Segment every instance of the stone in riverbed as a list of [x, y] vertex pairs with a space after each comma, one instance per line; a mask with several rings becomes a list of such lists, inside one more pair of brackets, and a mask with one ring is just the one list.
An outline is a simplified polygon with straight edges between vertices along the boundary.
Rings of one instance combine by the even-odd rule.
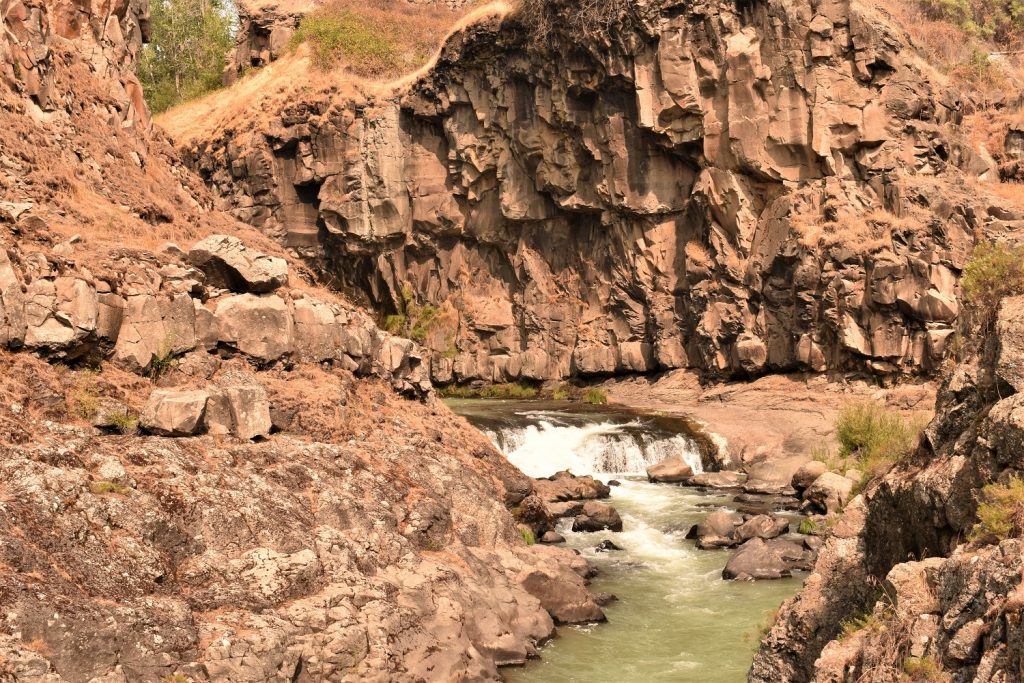
[[692, 476], [686, 483], [691, 486], [699, 486], [711, 488], [738, 488], [741, 484], [741, 476], [739, 472], [728, 470], [699, 473]]
[[592, 595], [595, 602], [602, 607], [618, 600], [617, 596], [615, 594], [608, 592], [594, 592]]
[[815, 480], [813, 484], [804, 491], [803, 498], [806, 506], [828, 514], [839, 512], [848, 500], [855, 482], [838, 474], [831, 472], [825, 472]]
[[742, 516], [734, 512], [719, 510], [712, 513], [697, 525], [695, 529], [691, 532], [697, 541], [697, 547], [701, 549], [710, 549], [731, 547], [737, 544], [735, 533], [738, 526], [744, 522]]
[[595, 552], [602, 552], [617, 551], [623, 549], [610, 540], [605, 539], [600, 542], [595, 548]]
[[534, 483], [534, 492], [543, 500], [548, 503], [569, 501], [570, 500], [607, 498], [610, 494], [610, 488], [601, 482], [588, 475], [582, 476], [575, 476], [565, 470], [557, 473], [548, 479], [537, 479]]
[[574, 517], [582, 513], [584, 502], [579, 500], [573, 500], [564, 502], [548, 503], [547, 508], [551, 516], [555, 518]]
[[817, 478], [824, 474], [827, 468], [824, 462], [813, 460], [802, 465], [794, 474], [791, 480], [791, 485], [797, 492], [801, 492], [810, 487]]
[[789, 530], [789, 522], [784, 518], [764, 514], [755, 515], [736, 528], [735, 535], [738, 541], [742, 542], [752, 538], [773, 539]]
[[605, 530], [621, 531], [623, 527], [622, 519], [616, 510], [609, 505], [593, 501], [589, 501], [584, 504], [582, 513], [573, 519], [572, 530], [576, 532], [589, 532]]
[[688, 465], [682, 457], [678, 455], [673, 455], [650, 467], [646, 471], [649, 481], [657, 483], [678, 483], [687, 481], [693, 474], [692, 468]]
[[723, 580], [753, 580], [780, 579], [791, 575], [789, 564], [783, 556], [782, 550], [773, 543], [769, 543], [759, 538], [754, 538], [743, 544], [730, 559], [722, 573]]
[[559, 544], [565, 542], [565, 538], [560, 534], [554, 531], [547, 531], [540, 537], [539, 542], [547, 544]]
[[599, 622], [607, 620], [604, 613], [589, 593], [582, 585], [567, 581], [540, 569], [533, 569], [521, 576], [519, 582], [527, 591], [536, 598], [555, 621], [564, 624]]

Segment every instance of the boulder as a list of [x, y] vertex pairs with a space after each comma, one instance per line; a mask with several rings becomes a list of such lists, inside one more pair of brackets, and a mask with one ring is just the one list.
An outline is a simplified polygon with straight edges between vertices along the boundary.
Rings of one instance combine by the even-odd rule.
[[718, 489], [729, 488], [737, 488], [741, 485], [742, 477], [739, 472], [728, 470], [699, 473], [692, 476], [686, 483], [692, 486], [699, 486]]
[[753, 538], [773, 539], [787, 532], [789, 528], [789, 521], [783, 518], [771, 515], [760, 514], [750, 518], [735, 529], [735, 537], [740, 543]]
[[731, 547], [738, 543], [735, 534], [737, 527], [743, 523], [742, 516], [734, 512], [719, 510], [709, 515], [697, 525], [692, 535], [697, 541], [697, 547], [701, 549], [709, 549]]
[[534, 485], [534, 490], [544, 501], [549, 503], [573, 500], [607, 498], [610, 494], [610, 488], [599, 481], [590, 476], [576, 476], [562, 470], [548, 479], [536, 479]]
[[238, 293], [264, 293], [272, 291], [285, 284], [288, 278], [288, 268], [285, 259], [270, 256], [250, 249], [239, 238], [223, 235], [211, 235], [194, 245], [188, 255], [190, 262], [205, 273], [208, 284], [214, 287], [225, 289]]
[[773, 458], [747, 466], [748, 477], [743, 486], [744, 492], [762, 494], [778, 494], [791, 495], [795, 492], [790, 484], [794, 475], [807, 460], [806, 456], [790, 456]]
[[816, 479], [803, 493], [804, 506], [829, 514], [840, 511], [848, 500], [855, 482], [841, 475], [831, 472], [825, 472]]
[[560, 534], [554, 531], [547, 531], [540, 537], [539, 542], [547, 544], [559, 544], [565, 542], [565, 538]]
[[606, 539], [600, 542], [595, 548], [595, 552], [602, 552], [617, 551], [623, 549], [610, 540]]
[[275, 361], [290, 353], [293, 348], [293, 322], [289, 308], [283, 299], [275, 295], [256, 296], [249, 293], [228, 297], [218, 302], [215, 312], [218, 329], [218, 342], [232, 347], [256, 360], [267, 362]]
[[557, 623], [567, 624], [605, 621], [605, 615], [589, 593], [582, 585], [564, 580], [542, 569], [533, 569], [525, 572], [519, 579], [519, 583], [540, 602], [543, 607]]
[[646, 471], [649, 481], [659, 483], [677, 483], [687, 481], [693, 474], [692, 469], [680, 455], [673, 455], [650, 467]]
[[825, 463], [816, 460], [812, 460], [802, 464], [793, 475], [791, 479], [791, 485], [797, 492], [801, 492], [808, 488], [811, 484], [827, 470]]
[[784, 558], [782, 553], [774, 546], [759, 538], [754, 538], [743, 544], [730, 559], [722, 573], [723, 580], [753, 580], [776, 579], [787, 577], [791, 575], [789, 564]]
[[189, 390], [157, 389], [152, 392], [143, 411], [139, 424], [146, 432], [166, 436], [189, 436], [197, 433], [201, 428], [209, 396], [206, 390]]
[[555, 518], [574, 517], [582, 513], [583, 509], [584, 501], [580, 500], [572, 500], [572, 501], [549, 503], [546, 504], [550, 515]]
[[621, 531], [623, 527], [622, 519], [616, 510], [609, 505], [594, 501], [589, 501], [584, 504], [582, 513], [573, 519], [572, 530], [576, 532], [591, 532], [604, 530]]
[[268, 436], [273, 425], [270, 413], [270, 405], [266, 390], [260, 383], [253, 382], [231, 386], [217, 387], [211, 391], [205, 418], [208, 431], [217, 434], [231, 434], [244, 440]]

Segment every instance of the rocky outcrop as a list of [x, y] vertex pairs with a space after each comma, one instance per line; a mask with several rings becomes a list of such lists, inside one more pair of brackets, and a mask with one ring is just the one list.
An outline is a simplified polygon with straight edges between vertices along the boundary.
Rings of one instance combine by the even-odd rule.
[[[315, 680], [500, 680], [498, 666], [524, 663], [554, 631], [555, 621], [600, 620], [604, 615], [587, 589], [588, 563], [565, 548], [527, 546], [509, 509], [532, 495], [532, 482], [508, 463], [481, 435], [432, 399], [417, 344], [379, 331], [370, 316], [296, 272], [281, 273], [288, 254], [250, 228], [212, 209], [211, 197], [150, 124], [132, 68], [147, 30], [147, 2], [81, 3], [0, 0], [0, 303], [0, 596], [0, 681]], [[223, 244], [196, 268], [181, 248], [212, 234]]]
[[[977, 521], [978, 490], [989, 482], [1006, 482], [1024, 472], [1024, 432], [1017, 417], [1024, 355], [1024, 297], [1003, 300], [997, 320], [977, 342], [978, 352], [960, 363], [942, 385], [937, 402], [937, 412], [916, 452], [852, 499], [827, 538], [801, 593], [785, 604], [757, 654], [750, 675], [750, 681], [886, 681], [917, 665], [955, 674], [954, 680], [992, 681], [1017, 680], [1024, 674], [1018, 654], [1024, 646], [1020, 624], [1021, 539], [1010, 538], [992, 544], [966, 540]], [[846, 637], [836, 640], [843, 622], [849, 624]]]
[[[361, 292], [380, 313], [408, 313], [409, 307], [448, 302], [459, 314], [428, 342], [430, 373], [437, 382], [534, 380], [691, 367], [718, 378], [788, 370], [861, 370], [883, 375], [931, 372], [937, 367], [958, 314], [957, 281], [976, 231], [995, 219], [960, 180], [973, 155], [954, 132], [961, 102], [918, 63], [917, 55], [882, 14], [858, 3], [797, 5], [779, 0], [750, 4], [660, 1], [635, 8], [599, 37], [573, 35], [556, 0], [550, 6], [551, 33], [544, 46], [530, 40], [530, 17], [511, 16], [474, 25], [450, 39], [434, 69], [394, 96], [360, 101], [319, 89], [265, 96], [266, 120], [232, 120], [182, 140], [190, 158], [231, 212], [292, 248], [337, 280]], [[277, 76], [281, 83], [308, 78], [300, 64]]]

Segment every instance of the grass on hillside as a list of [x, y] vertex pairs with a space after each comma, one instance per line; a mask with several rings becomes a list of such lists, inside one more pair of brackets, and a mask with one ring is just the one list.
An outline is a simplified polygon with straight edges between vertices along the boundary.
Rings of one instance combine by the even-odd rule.
[[1024, 479], [1011, 477], [1006, 484], [995, 483], [985, 486], [982, 490], [977, 515], [979, 521], [970, 534], [970, 540], [983, 543], [996, 543], [1024, 531]]
[[454, 12], [439, 4], [415, 4], [402, 0], [369, 0], [365, 2], [350, 0], [331, 0], [304, 18], [291, 41], [293, 47], [308, 42], [313, 66], [323, 71], [340, 66], [357, 75], [368, 78], [392, 78], [417, 70], [429, 61], [458, 20], [465, 12]]
[[1018, 0], [885, 0], [883, 4], [897, 18], [928, 61], [963, 87], [984, 94], [1001, 95], [1024, 75], [1024, 23], [1024, 12]]

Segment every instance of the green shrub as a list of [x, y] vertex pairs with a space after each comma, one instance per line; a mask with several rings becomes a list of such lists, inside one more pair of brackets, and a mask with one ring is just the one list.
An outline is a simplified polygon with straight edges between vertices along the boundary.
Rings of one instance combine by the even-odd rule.
[[1006, 244], [986, 243], [977, 244], [964, 270], [961, 279], [961, 286], [966, 301], [976, 307], [981, 317], [980, 322], [986, 326], [993, 320], [1000, 301], [1004, 297], [1024, 293], [1024, 249], [1011, 247]]
[[1010, 43], [1019, 37], [1024, 30], [1024, 4], [1019, 0], [920, 0], [920, 5], [929, 18], [949, 22], [971, 36], [1000, 43]]
[[604, 405], [608, 403], [608, 399], [605, 391], [596, 387], [594, 387], [587, 390], [582, 399], [585, 402], [592, 405]]
[[873, 633], [878, 633], [885, 629], [885, 622], [871, 611], [860, 616], [844, 621], [841, 625], [841, 631], [838, 639], [843, 640], [859, 632], [866, 631]]
[[168, 373], [177, 363], [177, 359], [179, 354], [175, 352], [174, 345], [174, 338], [169, 334], [162, 342], [158, 351], [153, 356], [150, 362], [149, 370], [149, 374], [152, 379], [158, 379]]
[[972, 541], [987, 543], [995, 543], [1024, 532], [1024, 480], [1012, 476], [1006, 484], [992, 483], [982, 489], [980, 503], [977, 510], [978, 522], [969, 536]]
[[853, 465], [869, 479], [879, 474], [911, 452], [920, 433], [921, 425], [910, 423], [897, 412], [887, 410], [880, 404], [873, 402], [859, 402], [844, 406], [835, 422], [836, 435], [840, 445], [839, 455], [846, 467]]
[[88, 486], [89, 490], [92, 494], [99, 495], [110, 493], [121, 494], [126, 494], [130, 489], [120, 484], [110, 481], [91, 481]]
[[405, 330], [407, 319], [404, 314], [393, 314], [385, 317], [382, 324], [382, 328], [389, 333], [396, 335], [401, 335]]
[[303, 18], [298, 29], [290, 41], [294, 47], [306, 41], [310, 46], [312, 63], [317, 69], [328, 70], [343, 59], [353, 71], [361, 75], [376, 76], [392, 72], [400, 68], [399, 43], [386, 27], [372, 24], [369, 19], [345, 8], [339, 11], [321, 11], [310, 14]]
[[533, 545], [537, 543], [536, 537], [533, 531], [528, 527], [521, 525], [518, 528], [518, 529], [521, 536], [526, 545]]
[[801, 522], [798, 528], [799, 533], [807, 535], [816, 535], [819, 531], [819, 527], [816, 521], [811, 518], [804, 518]]

